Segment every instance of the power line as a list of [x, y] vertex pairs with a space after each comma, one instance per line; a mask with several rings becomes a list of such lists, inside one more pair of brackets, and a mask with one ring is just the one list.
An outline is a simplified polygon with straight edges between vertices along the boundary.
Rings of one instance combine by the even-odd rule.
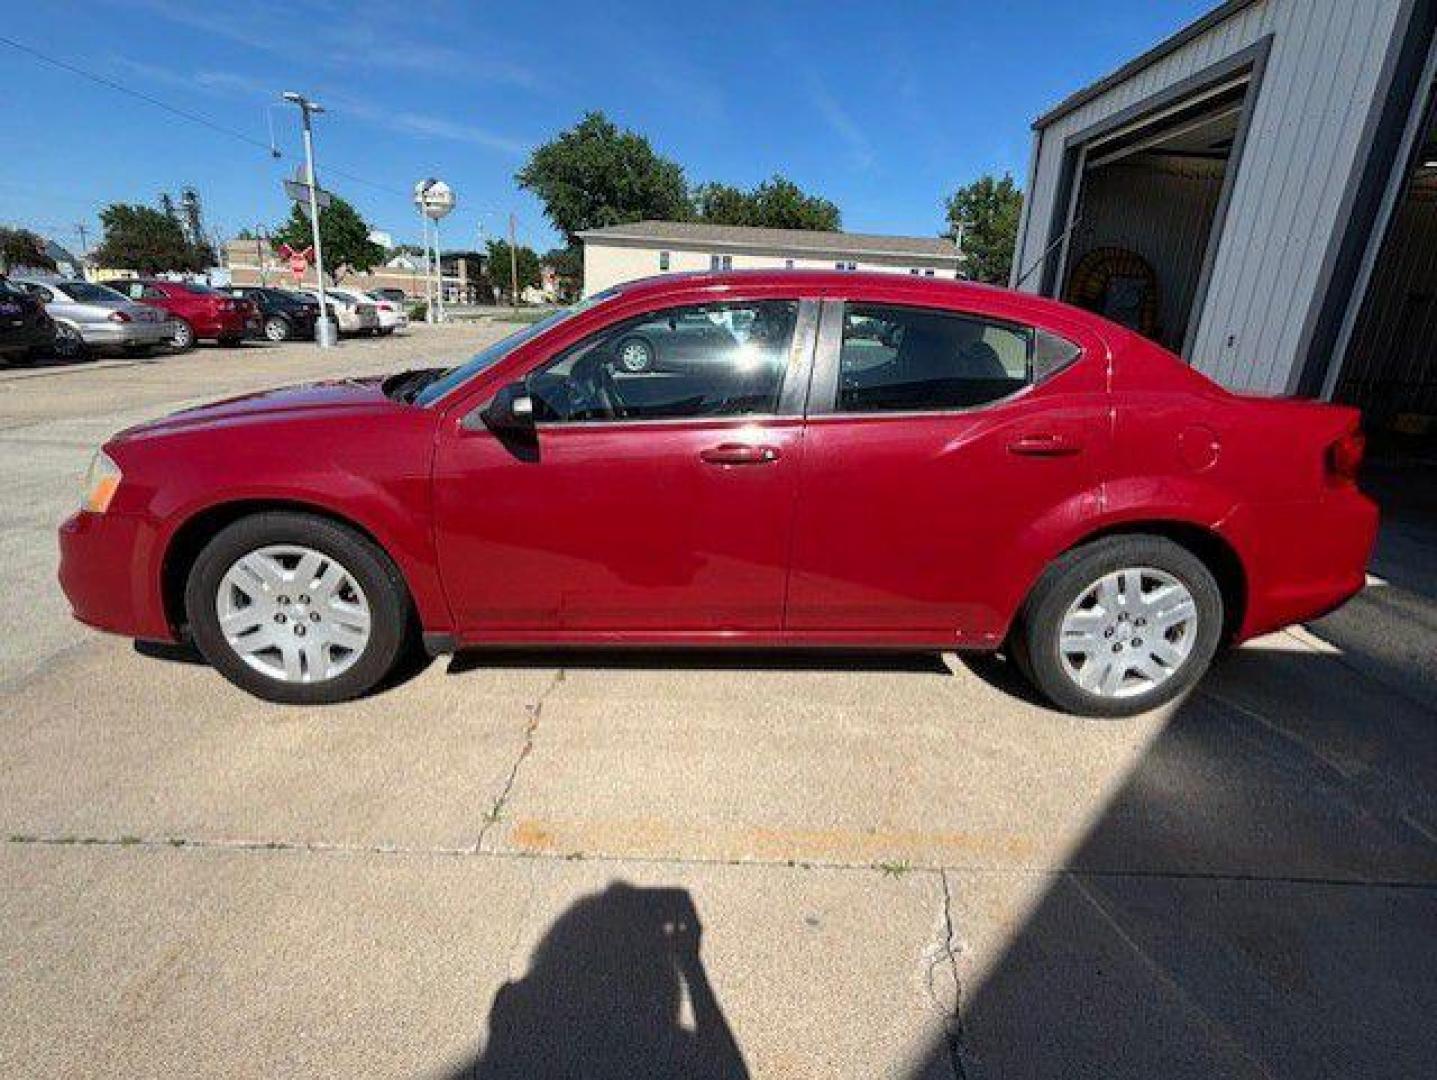
[[[284, 156], [277, 146], [258, 140], [194, 112], [171, 104], [159, 98], [150, 95], [4, 36], [0, 36], [0, 43], [40, 61], [146, 103], [197, 124], [265, 151], [267, 155], [279, 158]], [[346, 171], [331, 167], [326, 171], [338, 177], [405, 199], [409, 198], [409, 193]]]
[[4, 36], [0, 36], [0, 43], [15, 49], [43, 62], [152, 105], [180, 117], [264, 150], [268, 154], [274, 149], [261, 141], [211, 120], [201, 115], [172, 105], [162, 100], [71, 64]]

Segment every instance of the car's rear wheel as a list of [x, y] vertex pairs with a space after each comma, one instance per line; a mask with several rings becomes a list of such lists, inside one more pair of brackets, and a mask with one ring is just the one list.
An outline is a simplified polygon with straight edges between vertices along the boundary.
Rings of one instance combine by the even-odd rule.
[[84, 341], [78, 329], [68, 324], [57, 322], [55, 326], [55, 336], [53, 348], [54, 354], [61, 359], [74, 360], [84, 357], [86, 350]]
[[288, 340], [291, 335], [291, 327], [289, 321], [280, 316], [270, 316], [265, 320], [263, 329], [265, 337], [271, 342], [282, 342]]
[[627, 373], [638, 374], [649, 370], [653, 365], [655, 357], [654, 349], [651, 343], [642, 337], [630, 337], [619, 342], [614, 351], [620, 367]]
[[1223, 635], [1224, 608], [1221, 590], [1205, 564], [1186, 548], [1157, 536], [1123, 536], [1103, 539], [1068, 552], [1049, 568], [1031, 594], [1011, 641], [1014, 658], [1044, 696], [1065, 711], [1090, 716], [1131, 716], [1170, 701], [1192, 687], [1207, 669]]
[[346, 700], [367, 693], [392, 671], [409, 641], [410, 603], [402, 577], [382, 549], [357, 531], [325, 518], [293, 512], [269, 512], [244, 518], [220, 531], [199, 554], [186, 582], [185, 604], [191, 635], [204, 657], [231, 682], [264, 699], [283, 703], [320, 704]]
[[172, 347], [181, 351], [193, 348], [197, 339], [192, 325], [182, 318], [175, 321], [171, 342]]

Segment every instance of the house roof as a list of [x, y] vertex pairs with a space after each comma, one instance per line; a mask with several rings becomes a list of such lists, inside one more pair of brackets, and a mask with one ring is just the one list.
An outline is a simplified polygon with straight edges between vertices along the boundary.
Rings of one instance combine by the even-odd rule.
[[940, 237], [919, 237], [720, 225], [696, 222], [648, 220], [584, 231], [578, 234], [582, 240], [620, 240], [702, 246], [708, 248], [775, 248], [788, 252], [830, 256], [899, 256], [948, 259], [956, 265], [959, 255], [953, 241]]
[[1034, 121], [1033, 129], [1041, 130], [1134, 76], [1146, 68], [1177, 51], [1196, 38], [1259, 0], [1226, 0], [1171, 36], [1109, 74], [1074, 93]]

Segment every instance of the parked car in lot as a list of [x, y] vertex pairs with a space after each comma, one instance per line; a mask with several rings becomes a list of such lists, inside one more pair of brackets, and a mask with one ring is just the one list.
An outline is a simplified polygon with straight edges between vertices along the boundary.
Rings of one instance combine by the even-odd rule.
[[369, 295], [378, 300], [385, 300], [395, 304], [401, 309], [405, 308], [410, 301], [404, 289], [393, 287], [385, 287], [369, 291]]
[[259, 326], [259, 311], [248, 301], [235, 298], [202, 283], [142, 278], [113, 280], [103, 283], [133, 300], [162, 309], [170, 315], [172, 326], [171, 344], [178, 349], [188, 349], [201, 339], [212, 339], [224, 346], [238, 345], [245, 335]]
[[[379, 334], [380, 322], [377, 307], [373, 301], [357, 291], [332, 288], [325, 290], [325, 295], [340, 333], [348, 335]], [[319, 290], [305, 286], [300, 292], [317, 300]]]
[[146, 355], [154, 348], [169, 342], [173, 334], [168, 315], [160, 309], [135, 302], [110, 288], [82, 280], [17, 279], [14, 283], [40, 301], [55, 324], [55, 353], [64, 357], [79, 356], [90, 350], [117, 349], [133, 355]]
[[258, 325], [250, 331], [251, 335], [275, 342], [297, 339], [312, 339], [319, 314], [319, 305], [316, 299], [292, 291], [262, 286], [239, 286], [226, 290], [230, 295], [247, 301], [255, 306], [259, 314]]
[[53, 349], [56, 335], [55, 325], [38, 299], [0, 275], [0, 361], [9, 362], [26, 359]]
[[[82, 622], [142, 639], [189, 639], [224, 676], [260, 697], [289, 702], [334, 702], [372, 689], [419, 638], [432, 653], [484, 645], [790, 646], [1006, 652], [1051, 702], [1074, 713], [1117, 716], [1149, 709], [1192, 687], [1219, 648], [1331, 610], [1362, 588], [1378, 514], [1355, 484], [1363, 447], [1356, 410], [1309, 401], [1258, 398], [1227, 392], [1155, 344], [1093, 314], [1031, 296], [955, 282], [846, 271], [678, 275], [624, 285], [519, 331], [460, 366], [273, 390], [178, 413], [115, 435], [96, 456], [81, 510], [61, 526], [61, 583]], [[713, 325], [702, 362], [664, 378], [625, 370], [622, 342], [700, 319]]]
[[[374, 302], [380, 322], [380, 332], [387, 335], [399, 330], [407, 329], [409, 324], [407, 312], [401, 302], [379, 295], [379, 290], [362, 294]], [[386, 290], [392, 292], [397, 290]]]

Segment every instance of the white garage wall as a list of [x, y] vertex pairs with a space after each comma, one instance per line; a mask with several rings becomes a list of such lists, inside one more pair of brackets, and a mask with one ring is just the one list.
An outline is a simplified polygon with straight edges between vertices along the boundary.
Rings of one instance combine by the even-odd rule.
[[[1298, 359], [1305, 322], [1316, 297], [1329, 245], [1340, 230], [1347, 181], [1359, 164], [1364, 129], [1375, 103], [1386, 58], [1404, 5], [1400, 0], [1266, 0], [1244, 9], [1042, 130], [1038, 144], [1027, 223], [1017, 262], [1026, 271], [1056, 238], [1049, 230], [1061, 178], [1064, 146], [1069, 138], [1273, 35], [1272, 47], [1214, 261], [1213, 272], [1190, 359], [1201, 370], [1236, 388], [1284, 392]], [[1035, 271], [1022, 286], [1036, 292], [1042, 275]]]

